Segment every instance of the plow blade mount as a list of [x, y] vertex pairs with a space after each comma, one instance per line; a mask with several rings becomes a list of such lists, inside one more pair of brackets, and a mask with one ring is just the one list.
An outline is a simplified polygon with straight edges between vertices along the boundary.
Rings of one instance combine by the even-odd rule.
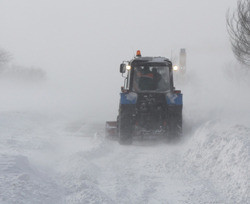
[[105, 136], [109, 138], [113, 138], [117, 137], [117, 121], [107, 121], [106, 123], [105, 132]]

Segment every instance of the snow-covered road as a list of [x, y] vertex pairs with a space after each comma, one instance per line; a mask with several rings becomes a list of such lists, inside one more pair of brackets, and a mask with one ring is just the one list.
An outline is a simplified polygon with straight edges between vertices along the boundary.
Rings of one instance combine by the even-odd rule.
[[121, 147], [116, 144], [112, 145], [112, 149], [108, 154], [98, 158], [91, 158], [100, 171], [98, 181], [101, 190], [115, 202], [122, 203], [188, 203], [217, 202], [221, 201], [221, 200], [214, 188], [210, 186], [209, 181], [204, 182], [203, 180], [197, 177], [194, 172], [186, 170], [182, 165], [182, 160], [179, 147], [177, 148], [175, 145], [157, 144], [135, 144], [129, 147]]
[[0, 117], [0, 203], [245, 203], [249, 202], [249, 173], [248, 168], [250, 163], [249, 158], [249, 146], [250, 128], [243, 125], [238, 125], [217, 121], [209, 121], [201, 125], [184, 137], [183, 141], [177, 144], [167, 144], [157, 141], [134, 142], [132, 146], [121, 146], [115, 141], [105, 140], [102, 123], [87, 123], [83, 120], [72, 121], [62, 117], [43, 114], [35, 112], [1, 112]]

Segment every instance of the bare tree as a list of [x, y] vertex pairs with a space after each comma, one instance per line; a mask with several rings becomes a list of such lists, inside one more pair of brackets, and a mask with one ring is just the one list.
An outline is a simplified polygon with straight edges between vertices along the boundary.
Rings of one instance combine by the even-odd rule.
[[233, 14], [227, 13], [227, 28], [231, 39], [230, 39], [232, 47], [232, 49], [236, 58], [242, 63], [248, 67], [250, 67], [250, 0], [238, 0], [237, 9]]
[[4, 50], [2, 49], [0, 49], [0, 65], [7, 63], [11, 58], [10, 54]]

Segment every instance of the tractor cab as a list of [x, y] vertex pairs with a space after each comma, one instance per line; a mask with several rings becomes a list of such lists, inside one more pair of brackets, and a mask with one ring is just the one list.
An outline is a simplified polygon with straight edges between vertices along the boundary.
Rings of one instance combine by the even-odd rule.
[[120, 66], [120, 71], [122, 74], [126, 73], [126, 75], [124, 83], [124, 87], [121, 89], [128, 92], [133, 92], [137, 93], [144, 92], [166, 92], [173, 91], [173, 77], [172, 64], [167, 58], [161, 57], [143, 57], [139, 56], [132, 60], [127, 62], [123, 62]]

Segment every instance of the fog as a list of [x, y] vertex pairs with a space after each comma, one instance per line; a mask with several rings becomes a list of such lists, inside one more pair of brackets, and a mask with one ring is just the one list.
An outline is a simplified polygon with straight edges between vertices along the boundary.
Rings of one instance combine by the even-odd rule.
[[[236, 6], [236, 0], [212, 0], [208, 1], [194, 0], [117, 1], [113, 0], [102, 1], [92, 0], [0, 0], [0, 50], [5, 50], [12, 54], [12, 60], [0, 67], [0, 203], [246, 203], [250, 200], [248, 194], [250, 131], [250, 116], [249, 72], [236, 61], [231, 50], [229, 37], [226, 28], [226, 13], [229, 8], [233, 10]], [[174, 75], [175, 88], [183, 92], [183, 136], [179, 142], [147, 141], [134, 140], [132, 145], [120, 145], [117, 141], [107, 139], [104, 133], [105, 120], [116, 120], [118, 110], [120, 89], [124, 80], [119, 72], [120, 62], [133, 58], [137, 49], [141, 50], [142, 56], [162, 56], [175, 59], [181, 47], [187, 50], [187, 71], [181, 79]]]
[[[171, 53], [175, 53], [181, 48], [187, 48], [188, 71], [199, 79], [209, 80], [216, 70], [221, 69], [225, 64], [233, 62], [233, 56], [231, 52], [228, 35], [226, 29], [225, 14], [228, 8], [235, 8], [236, 4], [235, 0], [207, 1], [191, 0], [163, 1], [159, 0], [153, 1], [121, 1], [109, 0], [104, 2], [100, 1], [84, 1], [76, 0], [72, 1], [60, 0], [49, 1], [41, 0], [34, 1], [30, 0], [12, 1], [2, 0], [0, 4], [0, 23], [1, 27], [0, 40], [0, 46], [10, 52], [13, 57], [12, 64], [18, 64], [26, 66], [36, 66], [46, 71], [48, 79], [43, 83], [38, 85], [33, 83], [23, 85], [13, 80], [2, 82], [1, 91], [1, 98], [2, 110], [12, 109], [17, 110], [22, 109], [29, 110], [45, 110], [63, 112], [70, 112], [89, 117], [107, 119], [116, 118], [119, 100], [119, 93], [123, 80], [119, 72], [119, 64], [124, 60], [132, 59], [137, 49], [141, 50], [143, 56], [165, 56], [171, 59]], [[216, 88], [221, 86], [217, 83]], [[203, 84], [196, 84], [197, 87]]]

